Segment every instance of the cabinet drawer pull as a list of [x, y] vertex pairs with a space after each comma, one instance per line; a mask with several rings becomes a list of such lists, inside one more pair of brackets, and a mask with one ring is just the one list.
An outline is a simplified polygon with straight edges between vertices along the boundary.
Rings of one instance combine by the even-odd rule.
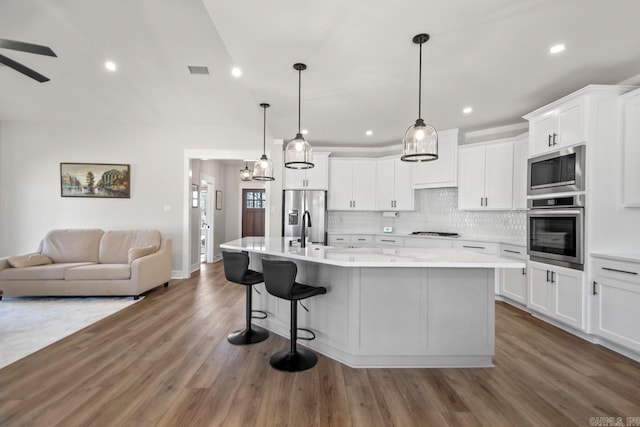
[[466, 248], [483, 249], [487, 249], [484, 247], [478, 246], [464, 245], [461, 247]]
[[386, 242], [396, 243], [396, 241], [394, 240], [382, 239], [379, 241]]
[[516, 251], [507, 249], [505, 249], [502, 251], [510, 253], [521, 254], [521, 252], [520, 251]]
[[338, 241], [342, 241], [345, 239], [343, 238], [337, 238], [334, 240]]
[[604, 270], [621, 273], [633, 275], [638, 275], [638, 273], [636, 272], [622, 270], [606, 267], [602, 267], [603, 271]]
[[597, 283], [598, 282], [594, 281], [592, 283], [592, 295], [594, 295], [594, 296], [598, 294], [597, 292], [596, 285], [597, 287]]
[[551, 272], [551, 281], [550, 281], [552, 284], [555, 283], [555, 272], [551, 271], [550, 274]]
[[356, 240], [360, 241], [364, 241], [367, 239], [363, 238], [359, 238]]

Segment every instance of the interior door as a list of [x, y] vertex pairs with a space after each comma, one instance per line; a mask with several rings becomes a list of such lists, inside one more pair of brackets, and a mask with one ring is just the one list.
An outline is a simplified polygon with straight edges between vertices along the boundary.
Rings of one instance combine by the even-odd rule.
[[242, 222], [242, 237], [263, 236], [265, 235], [265, 215], [266, 195], [264, 189], [243, 189]]

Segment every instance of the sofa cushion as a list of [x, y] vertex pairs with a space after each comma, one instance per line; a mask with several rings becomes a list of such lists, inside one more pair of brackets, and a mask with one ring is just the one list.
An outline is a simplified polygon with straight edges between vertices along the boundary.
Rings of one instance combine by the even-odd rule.
[[52, 262], [51, 258], [41, 254], [37, 253], [32, 253], [34, 254], [29, 254], [9, 257], [8, 262], [12, 267], [16, 268], [20, 268], [36, 266], [41, 265], [51, 264]]
[[137, 259], [154, 253], [158, 250], [155, 247], [150, 245], [151, 246], [136, 247], [130, 248], [128, 252], [128, 260], [129, 264], [130, 264]]
[[65, 269], [64, 276], [65, 280], [121, 280], [130, 279], [131, 275], [131, 269], [129, 264], [94, 264]]
[[70, 268], [91, 264], [89, 263], [66, 263], [56, 264], [52, 264], [29, 267], [21, 268], [10, 268], [0, 271], [0, 280], [63, 280], [65, 275], [65, 270]]
[[120, 230], [116, 231], [109, 231], [105, 232], [100, 241], [99, 250], [99, 262], [103, 264], [124, 264], [129, 262], [129, 249], [138, 247], [151, 246], [154, 248], [154, 252], [159, 249], [161, 241], [161, 233], [157, 230]]
[[45, 236], [42, 246], [42, 253], [52, 259], [54, 263], [93, 262], [98, 262], [98, 257], [100, 241], [105, 231], [98, 229], [64, 229], [62, 230], [52, 230]]

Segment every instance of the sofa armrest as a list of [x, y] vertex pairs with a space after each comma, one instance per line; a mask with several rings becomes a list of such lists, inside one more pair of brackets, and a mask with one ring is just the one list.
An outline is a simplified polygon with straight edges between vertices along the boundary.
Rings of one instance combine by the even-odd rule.
[[0, 271], [10, 267], [10, 265], [8, 261], [9, 257], [3, 257], [5, 258], [0, 258]]
[[138, 293], [141, 293], [152, 288], [168, 282], [171, 278], [171, 269], [172, 265], [171, 254], [171, 238], [163, 238], [161, 242], [160, 247], [155, 253], [134, 260], [131, 264], [131, 275], [132, 281], [136, 284]]

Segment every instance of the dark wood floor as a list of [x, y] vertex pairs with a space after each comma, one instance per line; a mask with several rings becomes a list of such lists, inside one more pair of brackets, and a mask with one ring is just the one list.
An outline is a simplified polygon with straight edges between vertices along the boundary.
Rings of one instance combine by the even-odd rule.
[[37, 426], [183, 426], [218, 425], [233, 426], [270, 425], [395, 426], [527, 425], [544, 426], [589, 425], [591, 417], [640, 417], [640, 365], [612, 352], [569, 335], [503, 303], [497, 303], [495, 368], [479, 369], [352, 369], [320, 355], [317, 367], [295, 375], [270, 369], [269, 358], [274, 351], [287, 347], [288, 341], [274, 334], [265, 342], [250, 346], [232, 346], [226, 342], [226, 334], [242, 325], [244, 313], [244, 288], [224, 281], [221, 263], [204, 265], [201, 275], [151, 292], [143, 301], [0, 370], [0, 426], [32, 425]]

